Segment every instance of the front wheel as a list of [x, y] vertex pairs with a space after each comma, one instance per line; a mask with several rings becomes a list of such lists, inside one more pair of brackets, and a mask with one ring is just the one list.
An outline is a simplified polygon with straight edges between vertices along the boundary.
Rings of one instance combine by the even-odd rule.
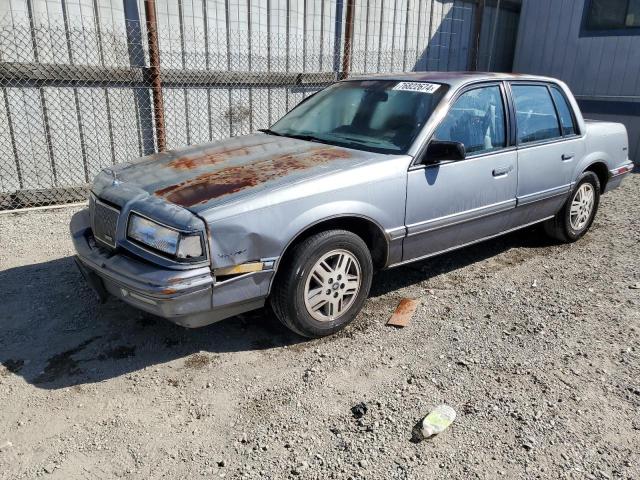
[[343, 230], [330, 230], [313, 235], [295, 246], [278, 273], [270, 299], [273, 310], [283, 324], [300, 335], [315, 338], [332, 334], [343, 328], [354, 319], [360, 310], [367, 296], [371, 285], [373, 270], [372, 260], [368, 247], [360, 237], [351, 232]]
[[585, 171], [578, 180], [568, 199], [562, 208], [555, 217], [544, 223], [545, 230], [547, 234], [556, 239], [566, 243], [574, 242], [584, 236], [592, 224], [598, 209], [600, 197], [600, 185], [599, 180], [596, 174], [590, 171]]

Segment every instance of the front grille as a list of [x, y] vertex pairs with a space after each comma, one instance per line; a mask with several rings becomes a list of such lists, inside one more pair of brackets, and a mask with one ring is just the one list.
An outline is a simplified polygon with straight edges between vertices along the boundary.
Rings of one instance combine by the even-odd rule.
[[91, 214], [92, 220], [92, 225], [94, 236], [97, 240], [111, 247], [115, 248], [115, 244], [117, 225], [120, 211], [115, 208], [103, 203], [99, 200], [96, 199], [92, 202], [93, 210]]

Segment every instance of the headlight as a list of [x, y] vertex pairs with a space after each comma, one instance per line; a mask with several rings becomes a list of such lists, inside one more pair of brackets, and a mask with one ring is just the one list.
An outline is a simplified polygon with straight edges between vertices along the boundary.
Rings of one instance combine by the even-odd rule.
[[200, 234], [187, 234], [164, 226], [135, 214], [131, 214], [127, 230], [128, 237], [138, 242], [148, 246], [154, 249], [179, 259], [195, 259], [203, 256], [202, 237]]

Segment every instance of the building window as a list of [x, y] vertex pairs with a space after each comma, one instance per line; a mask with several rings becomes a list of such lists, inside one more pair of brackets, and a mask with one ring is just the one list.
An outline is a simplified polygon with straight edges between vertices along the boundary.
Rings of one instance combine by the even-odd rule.
[[640, 35], [640, 0], [585, 0], [585, 9], [583, 17], [582, 36], [612, 35]]

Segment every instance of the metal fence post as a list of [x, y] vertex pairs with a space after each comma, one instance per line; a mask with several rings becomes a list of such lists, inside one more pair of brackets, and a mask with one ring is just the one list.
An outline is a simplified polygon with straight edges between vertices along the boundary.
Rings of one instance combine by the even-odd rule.
[[[144, 69], [145, 67], [145, 58], [142, 40], [142, 31], [140, 25], [140, 17], [136, 0], [123, 0], [124, 4], [125, 24], [130, 67]], [[136, 115], [140, 124], [139, 130], [140, 135], [139, 139], [142, 145], [142, 154], [147, 155], [155, 153], [154, 132], [153, 120], [151, 114], [151, 104], [147, 88], [141, 88], [133, 87], [135, 102]]]
[[154, 113], [158, 151], [162, 152], [166, 150], [166, 135], [162, 89], [162, 83], [160, 71], [160, 57], [155, 4], [155, 0], [145, 0], [145, 12], [147, 24], [147, 30], [149, 50], [149, 73], [153, 96]]
[[345, 28], [344, 45], [341, 78], [347, 78], [350, 72], [351, 64], [351, 58], [354, 22], [354, 14], [355, 0], [346, 0], [346, 9]]
[[336, 6], [334, 24], [333, 67], [333, 71], [336, 75], [337, 79], [340, 75], [340, 49], [342, 41], [342, 24], [343, 0], [336, 0]]

